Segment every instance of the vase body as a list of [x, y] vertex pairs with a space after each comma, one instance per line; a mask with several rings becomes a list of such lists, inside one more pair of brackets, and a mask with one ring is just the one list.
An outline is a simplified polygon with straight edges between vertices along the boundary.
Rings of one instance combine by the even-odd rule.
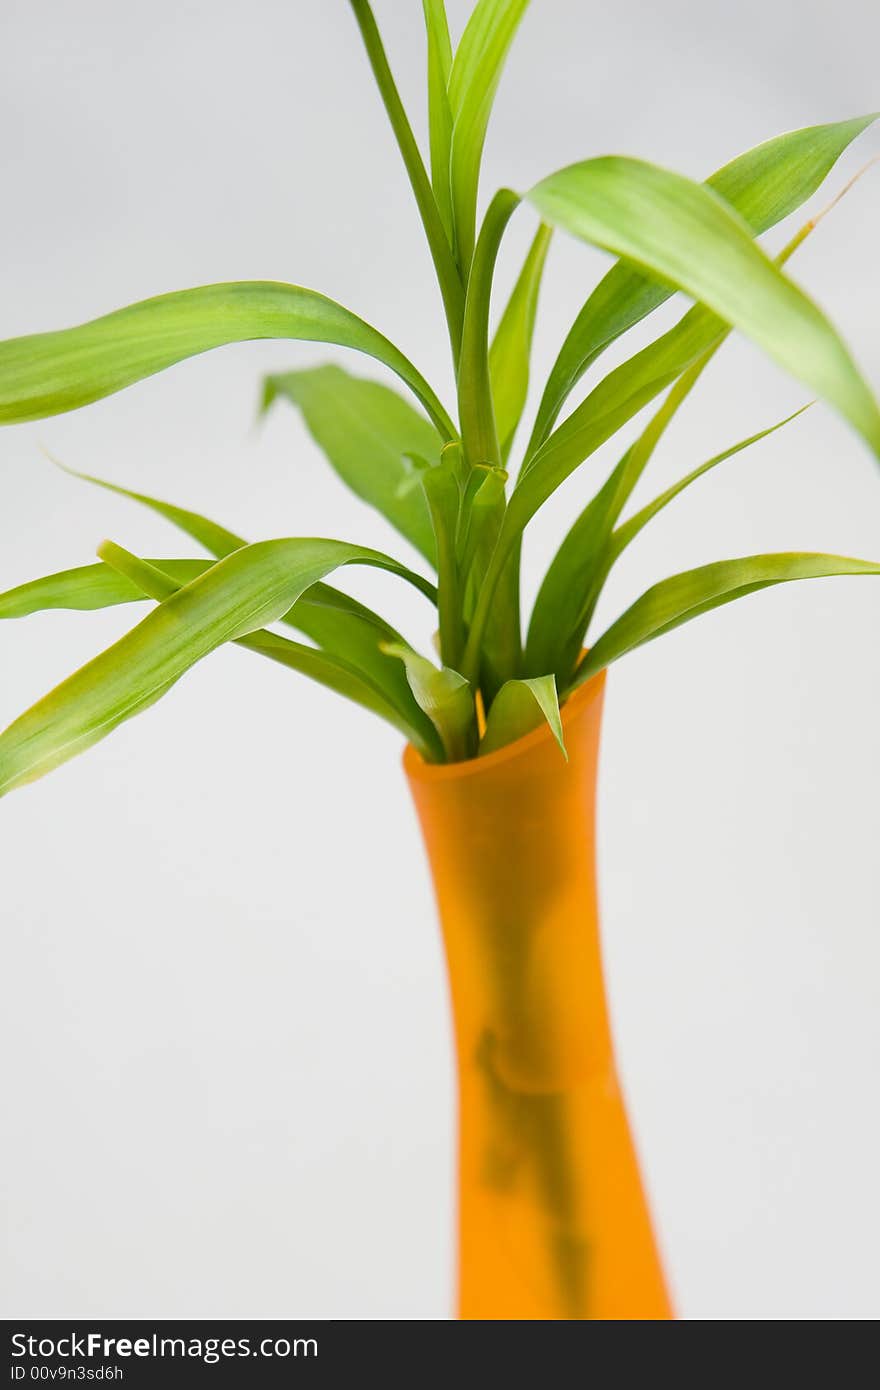
[[443, 933], [454, 1019], [458, 1080], [458, 1307], [465, 1319], [669, 1319], [672, 1314], [615, 1066], [601, 965], [595, 871], [595, 786], [605, 675], [579, 689], [563, 709], [568, 764], [546, 727], [484, 758], [446, 766], [427, 766], [411, 747], [405, 755], [405, 767], [428, 851]]

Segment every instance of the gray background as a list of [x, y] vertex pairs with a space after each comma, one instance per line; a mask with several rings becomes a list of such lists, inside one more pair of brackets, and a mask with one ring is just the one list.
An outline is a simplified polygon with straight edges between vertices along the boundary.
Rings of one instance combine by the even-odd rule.
[[[157, 708], [2, 807], [4, 1313], [8, 1316], [448, 1317], [452, 1252], [452, 1069], [444, 983], [429, 882], [391, 730], [287, 673], [229, 649], [204, 662]], [[678, 1305], [686, 1318], [871, 1318], [880, 1315], [877, 1101], [879, 588], [869, 581], [839, 580], [783, 588], [730, 607], [630, 657], [610, 675], [601, 787], [601, 873], [607, 964], [621, 1061]], [[279, 278], [320, 288], [379, 324], [451, 395], [444, 337], [420, 232], [347, 7], [341, 0], [157, 0], [142, 8], [103, 0], [6, 0], [0, 60], [3, 197], [0, 296], [2, 336], [69, 324], [158, 291], [224, 279]], [[699, 175], [780, 130], [877, 108], [880, 19], [873, 0], [686, 0], [534, 1], [500, 92], [483, 184], [523, 186], [570, 160], [612, 150], [638, 154]], [[189, 363], [83, 412], [2, 434], [1, 586], [89, 559], [105, 534], [145, 553], [190, 553], [162, 522], [56, 473], [41, 452], [201, 510], [249, 535], [330, 534], [403, 550], [384, 523], [345, 493], [287, 408], [258, 432], [253, 424], [260, 372], [326, 358], [323, 350], [276, 343], [233, 347]], [[880, 556], [877, 468], [846, 427], [822, 407], [692, 490], [633, 550], [602, 605], [607, 619], [664, 573], [722, 556], [795, 547]], [[880, 170], [857, 188], [798, 257], [794, 272], [835, 315], [872, 381], [880, 385]], [[709, 455], [796, 407], [804, 395], [740, 340], [727, 347], [653, 466], [644, 497]], [[132, 613], [45, 615], [3, 628], [0, 716], [4, 722], [128, 626]], [[548, 273], [536, 360], [545, 368], [604, 258], [560, 237]], [[383, 0], [376, 8], [421, 132], [421, 5]], [[613, 457], [589, 465], [546, 509], [528, 547], [526, 583], [531, 594], [568, 517]], [[425, 643], [428, 613], [387, 576], [350, 581]], [[876, 131], [847, 156], [827, 186], [832, 193], [880, 144]], [[522, 213], [503, 261], [508, 284], [532, 223]]]

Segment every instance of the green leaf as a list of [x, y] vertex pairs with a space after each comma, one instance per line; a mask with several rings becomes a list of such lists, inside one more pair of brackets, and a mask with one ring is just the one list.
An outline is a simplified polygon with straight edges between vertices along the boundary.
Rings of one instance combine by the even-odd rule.
[[476, 714], [473, 693], [469, 683], [459, 672], [445, 666], [439, 669], [428, 660], [404, 644], [388, 644], [385, 648], [388, 655], [396, 656], [403, 662], [413, 695], [440, 735], [447, 762], [457, 762], [473, 756], [476, 744]]
[[368, 0], [350, 0], [374, 76], [403, 160], [427, 238], [443, 300], [454, 359], [458, 359], [463, 303], [463, 285], [441, 214], [414, 135], [390, 68], [378, 28]]
[[[403, 640], [392, 626], [351, 597], [321, 582], [311, 585], [280, 620], [319, 643], [320, 651], [294, 643], [293, 656], [280, 637], [276, 643], [269, 633], [260, 638], [262, 652], [359, 703], [393, 722], [426, 756], [436, 756], [441, 749], [433, 727], [416, 704], [399, 661], [384, 654], [382, 644]], [[41, 577], [0, 594], [0, 619], [20, 618], [51, 609], [88, 611], [144, 600], [147, 595], [142, 585], [102, 562]], [[137, 560], [141, 577], [147, 567], [174, 581], [174, 588], [180, 587], [212, 567], [208, 559], [165, 559]], [[256, 648], [250, 637], [246, 644]]]
[[571, 688], [576, 687], [623, 655], [643, 644], [712, 609], [759, 590], [782, 582], [845, 575], [880, 575], [880, 563], [824, 554], [786, 553], [753, 556], [710, 564], [678, 574], [655, 585], [639, 598], [592, 646], [577, 671]]
[[553, 670], [563, 685], [578, 661], [589, 621], [607, 572], [603, 562], [616, 522], [669, 425], [690, 394], [722, 340], [717, 341], [679, 378], [666, 400], [571, 527], [547, 571], [532, 610], [526, 653], [528, 670]]
[[489, 357], [489, 318], [493, 275], [502, 237], [510, 218], [520, 203], [519, 195], [503, 188], [494, 196], [483, 223], [474, 256], [467, 290], [458, 381], [459, 412], [462, 442], [466, 460], [472, 466], [483, 464], [500, 465], [501, 457], [494, 412]]
[[440, 463], [423, 471], [420, 476], [431, 517], [437, 551], [439, 628], [440, 652], [444, 665], [454, 666], [459, 658], [463, 639], [462, 622], [462, 604], [456, 548], [462, 500], [462, 459], [460, 445], [448, 445]]
[[[353, 663], [343, 657], [312, 648], [262, 629], [236, 640], [236, 644], [303, 674], [385, 719], [418, 748], [423, 757], [436, 757], [441, 750], [435, 731], [415, 702], [405, 680], [403, 693], [389, 686], [386, 670], [382, 670], [378, 681], [372, 680], [362, 664]], [[182, 587], [165, 568], [152, 562], [145, 562], [113, 542], [104, 542], [100, 552], [106, 565], [111, 566], [118, 576], [138, 588], [138, 597], [149, 596], [162, 602]], [[381, 658], [392, 670], [400, 665], [377, 652]]]
[[542, 225], [533, 240], [520, 274], [495, 333], [489, 353], [489, 363], [492, 395], [502, 462], [506, 462], [525, 406], [528, 391], [530, 358], [540, 286], [553, 229]]
[[481, 160], [490, 115], [506, 56], [530, 0], [477, 0], [460, 41], [453, 60], [448, 89], [453, 122], [451, 154], [451, 185], [456, 249], [459, 265], [464, 273], [468, 270], [474, 249], [478, 187]]
[[[847, 146], [876, 119], [876, 114], [852, 120], [805, 128], [773, 138], [724, 165], [706, 182], [741, 215], [756, 236], [761, 234], [795, 211], [816, 191]], [[540, 405], [528, 453], [532, 454], [548, 435], [567, 396], [596, 358], [613, 342], [669, 298], [671, 289], [646, 277], [625, 262], [617, 262], [604, 277], [580, 311], [553, 366]]]
[[[144, 599], [142, 590], [105, 565], [100, 563], [66, 570], [24, 583], [0, 594], [0, 620], [25, 617], [47, 610], [68, 610], [91, 611]], [[182, 584], [186, 584], [210, 567], [211, 562], [199, 559], [187, 560], [149, 560], [152, 565], [159, 566]]]
[[474, 613], [463, 663], [465, 671], [472, 672], [477, 661], [483, 634], [490, 617], [496, 588], [528, 522], [543, 503], [574, 470], [729, 331], [717, 317], [701, 306], [694, 306], [672, 330], [611, 372], [554, 432], [521, 473], [512, 493]]
[[312, 539], [262, 541], [239, 550], [221, 560], [155, 608], [134, 629], [20, 716], [0, 737], [0, 794], [37, 778], [97, 742], [125, 720], [141, 712], [167, 692], [188, 669], [221, 644], [244, 637], [281, 618], [304, 591], [336, 567], [353, 563], [372, 565], [409, 578], [409, 572], [382, 553], [336, 541]]
[[[721, 320], [697, 305], [669, 332], [610, 374], [523, 467], [523, 491], [514, 497], [511, 538], [501, 537], [512, 549], [518, 529], [576, 464], [578, 454], [588, 457], [608, 436], [609, 420], [617, 428], [672, 380], [676, 383], [662, 406], [572, 527], [544, 578], [533, 612], [527, 647], [526, 669], [555, 671], [562, 686], [577, 661], [592, 613], [610, 568], [609, 550], [612, 530], [664, 432], [730, 330], [721, 328]], [[813, 217], [793, 236], [776, 258], [777, 265], [785, 264], [819, 222]]]
[[428, 101], [431, 178], [434, 195], [448, 241], [452, 245], [454, 235], [451, 198], [450, 169], [452, 131], [452, 114], [448, 93], [448, 85], [452, 63], [452, 50], [444, 0], [423, 0], [428, 56]]
[[770, 261], [753, 240], [749, 227], [716, 193], [684, 177], [642, 161], [618, 156], [589, 160], [549, 176], [527, 195], [546, 221], [628, 259], [684, 291], [752, 338], [771, 358], [839, 410], [880, 456], [880, 409], [836, 331], [816, 305]]
[[563, 754], [567, 758], [555, 679], [552, 674], [536, 678], [511, 680], [505, 683], [492, 703], [487, 720], [485, 732], [479, 746], [479, 756], [483, 756], [514, 742], [541, 725], [546, 720]]
[[[705, 462], [654, 499], [615, 531], [613, 527], [642, 469], [634, 459], [645, 438], [645, 434], [627, 454], [569, 532], [545, 578], [532, 614], [527, 655], [532, 670], [548, 655], [561, 685], [565, 685], [578, 661], [595, 607], [609, 574], [626, 547], [652, 518], [700, 476], [797, 418], [809, 406], [804, 406], [783, 420], [739, 442]], [[677, 403], [673, 395], [651, 425], [664, 424], [660, 417]], [[689, 387], [685, 377], [676, 389]]]
[[69, 476], [138, 503], [161, 516], [196, 541], [218, 560], [247, 544], [244, 539], [200, 514], [106, 480], [74, 469], [53, 458], [52, 462]]
[[714, 456], [687, 474], [642, 508], [614, 531], [610, 542], [609, 553], [605, 568], [606, 574], [625, 549], [654, 517], [693, 483], [720, 464], [737, 455], [796, 419], [809, 409], [812, 403], [808, 403], [774, 424], [737, 442], [732, 446]]
[[410, 455], [418, 455], [436, 464], [443, 444], [436, 430], [393, 390], [379, 383], [352, 375], [333, 365], [269, 376], [264, 383], [263, 410], [268, 409], [277, 398], [284, 398], [301, 411], [307, 429], [341, 479], [354, 493], [376, 509], [434, 565], [436, 555], [430, 515], [421, 488], [401, 486], [414, 472]]
[[247, 282], [212, 285], [168, 294], [145, 300], [77, 327], [0, 342], [0, 423], [19, 423], [69, 411], [109, 395], [185, 359], [226, 344], [255, 339], [295, 339], [332, 343], [371, 355], [394, 371], [413, 391], [445, 439], [455, 437], [454, 427], [430, 387], [408, 359], [383, 335], [339, 304], [313, 291], [295, 286], [270, 282]]
[[[382, 643], [403, 641], [398, 632], [381, 617], [358, 601], [326, 584], [319, 583], [310, 587], [291, 608], [281, 621], [303, 633], [319, 645], [331, 660], [337, 659], [373, 683], [396, 708], [404, 713], [422, 741], [434, 739], [434, 731], [415, 703], [399, 661], [383, 654]], [[160, 515], [204, 546], [218, 559], [247, 544], [245, 540], [202, 515], [60, 465], [70, 475], [135, 501]], [[311, 661], [308, 674], [320, 680]], [[93, 570], [101, 576], [104, 566], [94, 566]], [[433, 592], [428, 595], [436, 603], [439, 597]], [[168, 565], [161, 561], [161, 567], [167, 571]], [[130, 599], [142, 597], [132, 593]], [[422, 428], [431, 429], [421, 421]], [[101, 582], [106, 586], [106, 574]]]

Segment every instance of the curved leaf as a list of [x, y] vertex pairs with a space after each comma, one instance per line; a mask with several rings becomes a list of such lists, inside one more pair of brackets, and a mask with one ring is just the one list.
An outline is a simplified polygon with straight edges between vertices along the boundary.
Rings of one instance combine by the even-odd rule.
[[[739, 213], [755, 235], [760, 235], [794, 212], [816, 191], [848, 145], [876, 120], [876, 113], [865, 117], [801, 129], [773, 138], [729, 162], [707, 179], [707, 184]], [[595, 360], [614, 341], [668, 299], [673, 291], [620, 261], [602, 279], [580, 311], [556, 359], [544, 391], [528, 451], [532, 454], [548, 435], [568, 395]]]
[[712, 609], [759, 590], [782, 582], [835, 576], [880, 575], [880, 563], [824, 554], [785, 553], [753, 556], [714, 563], [684, 572], [662, 581], [645, 592], [591, 647], [576, 672], [571, 690], [620, 657], [641, 645]]
[[[255, 652], [310, 678], [376, 714], [397, 729], [427, 758], [436, 757], [440, 751], [440, 744], [435, 731], [414, 700], [405, 679], [402, 700], [394, 688], [389, 690], [387, 680], [374, 681], [364, 669], [348, 660], [285, 638], [263, 629], [236, 639], [235, 644]], [[148, 596], [163, 602], [182, 587], [165, 568], [142, 560], [112, 542], [104, 542], [100, 552], [106, 565], [111, 566], [120, 579], [137, 587], [139, 597]], [[392, 668], [400, 664], [383, 657]]]
[[[309, 588], [280, 621], [313, 639], [330, 659], [338, 659], [380, 688], [388, 700], [406, 714], [411, 724], [424, 740], [432, 740], [434, 732], [415, 702], [399, 662], [383, 654], [382, 643], [403, 641], [398, 632], [376, 613], [348, 595], [324, 583], [317, 583]], [[248, 544], [245, 540], [202, 515], [59, 464], [69, 475], [135, 501], [160, 515], [197, 541], [218, 559]], [[91, 567], [99, 576], [98, 592], [107, 588], [107, 574], [101, 565]], [[140, 594], [131, 593], [111, 600], [118, 602], [136, 599]], [[309, 674], [316, 680], [315, 663], [310, 662]], [[168, 562], [152, 562], [168, 572]], [[66, 581], [68, 597], [77, 589]], [[431, 598], [436, 603], [439, 597], [432, 587]], [[428, 423], [419, 420], [425, 430], [432, 430]], [[81, 606], [78, 602], [62, 606]]]
[[808, 403], [772, 425], [739, 441], [695, 468], [647, 504], [616, 529], [611, 538], [605, 572], [616, 562], [622, 552], [654, 517], [693, 483], [720, 464], [739, 454], [801, 416], [813, 403]]
[[226, 344], [257, 339], [296, 339], [336, 344], [371, 355], [394, 371], [413, 391], [445, 439], [455, 437], [454, 427], [428, 384], [408, 359], [383, 335], [342, 306], [312, 290], [274, 282], [240, 282], [199, 287], [147, 299], [77, 327], [13, 339], [0, 343], [0, 423], [19, 423], [69, 411], [109, 395], [185, 359]]
[[227, 556], [156, 607], [135, 628], [29, 709], [0, 735], [0, 794], [37, 778], [97, 742], [125, 720], [141, 712], [167, 692], [188, 669], [221, 644], [242, 638], [281, 618], [304, 591], [336, 567], [352, 563], [367, 564], [409, 577], [409, 572], [381, 553], [337, 541], [314, 539], [285, 539], [255, 543]]
[[816, 305], [770, 261], [753, 240], [749, 228], [716, 193], [686, 178], [640, 160], [609, 156], [574, 165], [542, 181], [527, 196], [546, 221], [628, 259], [684, 291], [750, 337], [787, 371], [837, 408], [863, 436], [875, 453], [880, 455], [880, 409], [836, 331]]
[[563, 684], [578, 661], [593, 608], [604, 581], [603, 561], [614, 527], [628, 499], [666, 431], [720, 345], [720, 338], [680, 377], [661, 406], [569, 530], [548, 569], [535, 600], [528, 632], [527, 659], [530, 670], [553, 670]]
[[[244, 643], [323, 684], [389, 719], [389, 708], [396, 716], [391, 720], [428, 758], [439, 752], [435, 731], [416, 703], [399, 661], [384, 654], [383, 643], [404, 641], [397, 631], [362, 603], [320, 581], [307, 589], [279, 621], [312, 638], [319, 650], [267, 634]], [[0, 620], [19, 618], [54, 609], [89, 611], [144, 600], [150, 591], [102, 561], [94, 564], [52, 574], [0, 593]], [[212, 560], [164, 559], [138, 560], [141, 576], [147, 567], [173, 583], [169, 593], [211, 568]]]
[[385, 648], [388, 655], [398, 657], [403, 664], [415, 699], [434, 725], [441, 739], [447, 761], [456, 762], [473, 756], [476, 744], [476, 713], [473, 693], [467, 680], [456, 671], [447, 667], [438, 668], [431, 662], [404, 644], [388, 644]]
[[[98, 563], [62, 571], [24, 583], [0, 594], [0, 620], [25, 617], [47, 610], [69, 610], [92, 611], [144, 599], [140, 588], [102, 563]], [[163, 569], [181, 584], [186, 584], [210, 568], [212, 561], [197, 559], [162, 559], [147, 562]]]
[[546, 721], [563, 754], [567, 758], [555, 679], [552, 674], [535, 678], [510, 680], [503, 685], [491, 705], [486, 723], [486, 730], [480, 743], [478, 755], [483, 756], [514, 742], [536, 728]]
[[506, 56], [530, 0], [477, 0], [455, 53], [450, 74], [448, 92], [453, 121], [450, 170], [455, 242], [459, 265], [465, 273], [469, 267], [475, 244], [476, 213], [480, 165], [490, 115]]
[[135, 502], [158, 514], [196, 541], [217, 559], [222, 558], [245, 545], [244, 539], [199, 513], [183, 508], [102, 478], [78, 471], [53, 458], [52, 462], [70, 477]]

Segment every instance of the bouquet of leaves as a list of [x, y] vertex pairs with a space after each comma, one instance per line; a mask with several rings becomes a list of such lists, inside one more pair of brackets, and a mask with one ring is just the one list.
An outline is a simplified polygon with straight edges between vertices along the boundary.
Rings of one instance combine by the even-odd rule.
[[[880, 563], [825, 554], [765, 554], [721, 561], [661, 579], [602, 633], [591, 632], [604, 582], [636, 535], [687, 487], [787, 421], [771, 424], [718, 453], [631, 515], [626, 506], [666, 429], [731, 331], [739, 329], [806, 388], [838, 410], [875, 453], [880, 455], [880, 409], [850, 353], [828, 318], [785, 272], [786, 263], [816, 223], [811, 219], [774, 254], [757, 241], [808, 200], [872, 116], [801, 130], [772, 139], [720, 168], [703, 184], [635, 158], [593, 157], [549, 175], [523, 195], [503, 188], [479, 216], [480, 164], [494, 93], [528, 0], [478, 0], [454, 49], [442, 0], [423, 0], [427, 53], [428, 157], [418, 148], [367, 0], [349, 0], [420, 214], [440, 291], [457, 383], [457, 402], [445, 404], [411, 360], [379, 330], [321, 293], [292, 284], [253, 282], [212, 285], [159, 296], [76, 327], [0, 343], [0, 423], [20, 423], [76, 409], [212, 347], [250, 339], [300, 339], [365, 352], [395, 374], [407, 394], [333, 366], [276, 375], [265, 382], [264, 406], [284, 397], [296, 406], [342, 480], [390, 521], [421, 557], [417, 568], [381, 552], [337, 539], [281, 538], [251, 542], [194, 512], [91, 478], [147, 506], [199, 543], [205, 559], [143, 558], [110, 541], [98, 548], [99, 562], [27, 582], [0, 596], [0, 617], [16, 617], [47, 608], [89, 609], [151, 600], [152, 607], [131, 631], [30, 708], [0, 735], [0, 794], [39, 777], [160, 699], [192, 665], [228, 641], [297, 671], [392, 722], [428, 761], [457, 761], [495, 750], [546, 720], [562, 742], [560, 705], [577, 686], [632, 649], [719, 605], [779, 582], [833, 575], [880, 575]], [[616, 258], [575, 316], [547, 379], [527, 435], [520, 433], [540, 284], [554, 228], [579, 238]], [[555, 490], [617, 435], [621, 453], [553, 557], [524, 632], [520, 605], [519, 554], [527, 525]], [[437, 658], [413, 650], [387, 620], [326, 581], [347, 565], [377, 566], [417, 589], [436, 610]], [[677, 323], [580, 393], [577, 387], [611, 345], [652, 314], [678, 290], [689, 302]], [[539, 221], [507, 304], [491, 305], [498, 251], [512, 216], [530, 213]], [[654, 402], [646, 424], [629, 427]]]

